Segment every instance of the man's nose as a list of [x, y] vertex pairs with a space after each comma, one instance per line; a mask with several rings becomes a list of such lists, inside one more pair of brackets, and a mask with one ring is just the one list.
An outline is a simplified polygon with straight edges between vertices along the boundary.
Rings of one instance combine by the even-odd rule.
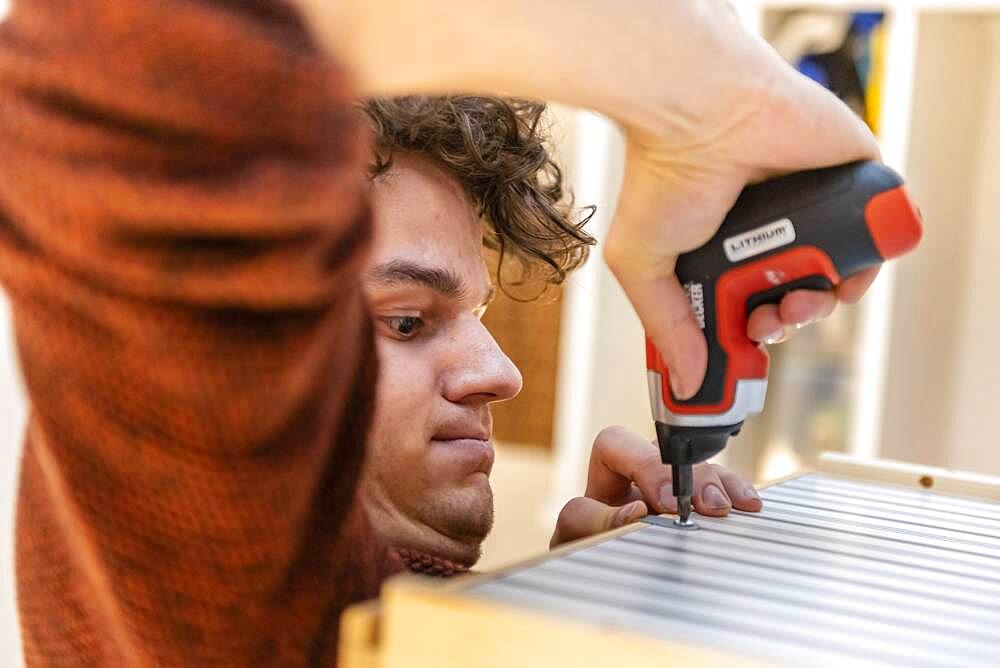
[[445, 376], [444, 396], [453, 403], [486, 404], [512, 399], [521, 391], [522, 377], [517, 367], [503, 351], [484, 325], [477, 320], [462, 331], [453, 341], [452, 362]]

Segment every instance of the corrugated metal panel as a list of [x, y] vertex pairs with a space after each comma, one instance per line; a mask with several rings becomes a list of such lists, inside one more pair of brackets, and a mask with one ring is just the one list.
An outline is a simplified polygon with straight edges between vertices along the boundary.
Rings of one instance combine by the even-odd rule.
[[1000, 504], [811, 474], [763, 490], [765, 509], [759, 514], [737, 512], [725, 519], [697, 518], [700, 530], [684, 531], [663, 522], [509, 574], [469, 589], [469, 595], [523, 605], [557, 614], [788, 663], [835, 663], [846, 661], [913, 666], [1000, 665]]

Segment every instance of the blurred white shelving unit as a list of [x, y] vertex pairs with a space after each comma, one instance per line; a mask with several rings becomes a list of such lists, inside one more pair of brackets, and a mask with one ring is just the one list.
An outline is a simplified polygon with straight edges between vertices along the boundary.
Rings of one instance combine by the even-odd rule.
[[993, 158], [1000, 152], [1000, 3], [996, 0], [890, 0], [879, 2], [765, 0], [740, 3], [742, 13], [756, 30], [765, 30], [784, 14], [795, 11], [884, 11], [886, 19], [885, 79], [878, 132], [884, 160], [904, 174], [925, 218], [925, 239], [914, 255], [890, 266], [859, 308], [848, 451], [910, 460], [1000, 473], [1000, 451], [991, 447], [994, 413], [1000, 406], [1000, 362], [992, 344], [1000, 339], [1000, 297], [990, 283], [1000, 280], [1000, 174]]
[[[854, 453], [1000, 473], [1000, 448], [989, 447], [995, 427], [992, 414], [1000, 412], [1000, 305], [1000, 241], [1000, 170], [993, 157], [1000, 154], [1000, 0], [855, 0], [736, 0], [732, 3], [748, 28], [765, 36], [791, 12], [845, 13], [876, 10], [885, 14], [884, 76], [878, 133], [884, 160], [903, 174], [925, 217], [925, 238], [919, 250], [887, 268], [860, 305], [818, 328], [850, 330], [846, 398], [840, 418], [847, 426], [833, 435], [830, 445]], [[552, 507], [582, 492], [591, 440], [603, 425], [617, 422], [649, 434], [650, 425], [643, 373], [641, 328], [604, 267], [588, 267], [585, 280], [570, 283], [565, 304], [563, 336], [555, 435], [556, 468]], [[595, 203], [606, 212], [614, 202], [620, 177], [620, 145], [608, 141], [608, 131], [581, 119], [574, 173], [578, 203]], [[768, 468], [760, 448], [740, 445], [730, 449], [730, 463], [752, 476], [780, 473], [781, 464]], [[767, 427], [751, 427], [740, 439], [768, 440]], [[601, 158], [585, 157], [588, 137], [602, 142]], [[780, 392], [779, 384], [791, 380], [772, 377], [772, 396]], [[808, 463], [790, 455], [786, 466]], [[601, 263], [597, 252], [590, 264]]]

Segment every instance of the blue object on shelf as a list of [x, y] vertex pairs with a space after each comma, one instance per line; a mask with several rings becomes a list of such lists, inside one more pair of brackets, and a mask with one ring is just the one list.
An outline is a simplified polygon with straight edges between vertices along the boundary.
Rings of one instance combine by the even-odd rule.
[[855, 12], [852, 16], [850, 31], [856, 34], [865, 35], [873, 31], [882, 21], [884, 17], [882, 12]]
[[796, 66], [799, 72], [825, 87], [829, 87], [829, 78], [826, 69], [816, 57], [810, 55], [801, 57]]
[[853, 14], [849, 39], [853, 48], [851, 49], [860, 80], [863, 86], [867, 89], [871, 71], [871, 44], [872, 34], [883, 21], [884, 15], [880, 12], [861, 12]]

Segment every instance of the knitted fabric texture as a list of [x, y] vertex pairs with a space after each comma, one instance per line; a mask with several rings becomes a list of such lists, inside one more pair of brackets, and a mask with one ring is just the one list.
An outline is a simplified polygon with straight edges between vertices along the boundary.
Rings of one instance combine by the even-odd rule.
[[413, 573], [435, 577], [447, 578], [471, 572], [470, 568], [462, 564], [426, 553], [406, 548], [394, 548], [404, 566]]
[[372, 335], [358, 277], [371, 234], [364, 189], [366, 145], [343, 77], [314, 46], [296, 14], [281, 2], [214, 0], [16, 0], [0, 31], [0, 276], [10, 299], [20, 362], [32, 405], [22, 464], [16, 523], [17, 588], [25, 655], [28, 665], [293, 665], [334, 663], [338, 613], [351, 602], [375, 595], [381, 579], [401, 564], [374, 536], [356, 496], [375, 377]]

